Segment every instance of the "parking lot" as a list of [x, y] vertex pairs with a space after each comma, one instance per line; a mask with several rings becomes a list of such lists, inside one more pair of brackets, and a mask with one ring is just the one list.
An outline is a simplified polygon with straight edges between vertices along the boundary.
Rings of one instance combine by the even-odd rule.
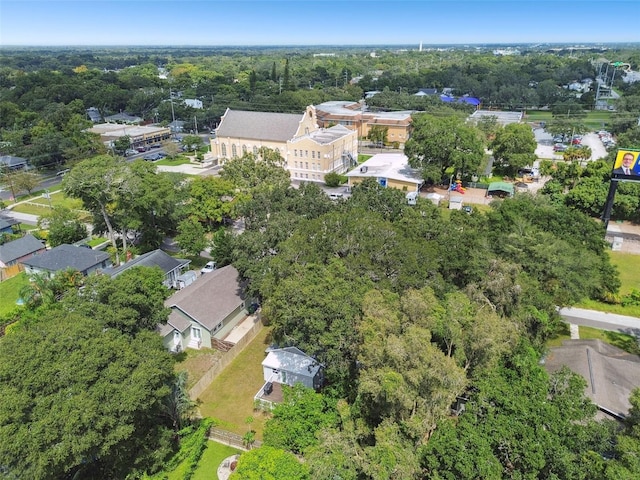
[[[553, 136], [541, 128], [537, 129], [534, 129], [534, 133], [537, 143], [537, 145], [535, 153], [539, 159], [562, 160], [563, 158], [562, 152], [554, 152], [554, 145]], [[582, 136], [582, 145], [587, 146], [591, 149], [592, 154], [589, 160], [595, 160], [606, 157], [608, 152], [599, 137], [596, 133], [591, 132]]]

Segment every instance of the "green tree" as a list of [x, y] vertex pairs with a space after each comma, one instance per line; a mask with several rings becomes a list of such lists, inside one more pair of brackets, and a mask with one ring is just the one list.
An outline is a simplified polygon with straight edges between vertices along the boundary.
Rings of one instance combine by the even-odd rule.
[[428, 181], [440, 182], [448, 168], [464, 176], [476, 173], [484, 158], [484, 147], [481, 133], [474, 126], [469, 126], [461, 116], [438, 117], [427, 114], [414, 114], [412, 118], [412, 132], [411, 137], [407, 142], [404, 150], [412, 167], [420, 170], [423, 178]]
[[267, 446], [265, 446], [243, 453], [239, 458], [236, 470], [229, 476], [230, 480], [304, 480], [310, 479], [308, 467], [304, 464], [299, 462], [297, 458], [292, 454], [279, 449]]
[[116, 154], [124, 156], [126, 151], [131, 148], [131, 140], [129, 135], [125, 135], [120, 137], [113, 141], [113, 148]]
[[503, 128], [497, 131], [495, 137], [490, 146], [496, 161], [496, 166], [500, 167], [511, 176], [515, 177], [519, 169], [532, 165], [536, 158], [535, 151], [537, 144], [532, 130], [530, 126], [525, 124], [512, 123], [507, 125]]
[[27, 191], [29, 195], [40, 183], [40, 178], [36, 175], [32, 173], [25, 171], [18, 171], [9, 174], [12, 176], [12, 183], [14, 187], [18, 190], [22, 190]]
[[72, 244], [86, 238], [88, 234], [86, 225], [80, 221], [78, 213], [72, 211], [68, 208], [63, 206], [54, 206], [51, 212], [40, 216], [38, 220], [38, 227], [48, 229], [48, 234], [47, 238], [50, 246], [53, 247], [63, 244]]
[[375, 143], [376, 146], [382, 146], [386, 145], [387, 141], [388, 131], [388, 127], [383, 126], [379, 125], [375, 125], [370, 128], [368, 135], [368, 139]]
[[[56, 479], [76, 476], [84, 478], [125, 478], [135, 467], [154, 471], [160, 467], [158, 460], [168, 453], [168, 437], [161, 418], [161, 405], [169, 390], [168, 386], [172, 377], [172, 361], [155, 332], [145, 332], [135, 337], [127, 336], [113, 329], [105, 329], [100, 323], [79, 314], [49, 311], [46, 319], [13, 330], [0, 340], [0, 394], [3, 400], [0, 405], [0, 463], [8, 478]], [[30, 348], [24, 349], [25, 342], [30, 342]], [[164, 452], [155, 452], [159, 448], [165, 448]]]
[[341, 184], [342, 180], [342, 176], [334, 172], [327, 173], [324, 178], [325, 184], [329, 187], [337, 187]]
[[183, 145], [187, 151], [195, 151], [199, 149], [203, 145], [202, 138], [197, 135], [185, 135], [182, 140]]
[[186, 209], [189, 216], [210, 228], [217, 224], [222, 223], [224, 219], [231, 216], [235, 207], [236, 193], [231, 182], [216, 176], [205, 176], [193, 179], [189, 185], [189, 194], [190, 198]]
[[[127, 181], [124, 161], [117, 160], [109, 156], [99, 156], [92, 159], [86, 160], [76, 165], [64, 178], [62, 185], [63, 191], [68, 195], [81, 200], [86, 209], [101, 217], [104, 222], [113, 248], [117, 252], [116, 238], [113, 223], [114, 214], [111, 208], [118, 198], [119, 191]], [[116, 264], [119, 264], [119, 257], [116, 257]]]
[[164, 283], [164, 274], [160, 268], [139, 266], [125, 271], [113, 278], [103, 275], [90, 276], [86, 279], [83, 290], [76, 295], [66, 295], [62, 303], [62, 309], [68, 312], [78, 312], [92, 318], [106, 327], [131, 335], [137, 335], [144, 331], [155, 332], [158, 325], [166, 323], [170, 310], [164, 307], [164, 301], [170, 293]]
[[265, 424], [264, 444], [270, 446], [301, 454], [309, 447], [317, 444], [317, 433], [327, 427], [333, 427], [339, 421], [335, 407], [335, 401], [298, 383], [293, 387], [284, 387], [284, 401], [276, 406], [272, 413], [274, 415]]
[[200, 222], [192, 218], [188, 218], [179, 223], [178, 228], [178, 234], [175, 239], [182, 250], [189, 254], [197, 256], [207, 246], [206, 231]]

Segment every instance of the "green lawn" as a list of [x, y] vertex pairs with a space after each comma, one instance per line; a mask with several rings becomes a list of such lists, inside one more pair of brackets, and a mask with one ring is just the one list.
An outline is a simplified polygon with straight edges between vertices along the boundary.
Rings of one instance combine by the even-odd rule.
[[182, 156], [177, 156], [176, 158], [172, 159], [168, 158], [164, 158], [158, 161], [154, 162], [155, 165], [170, 166], [175, 166], [185, 164], [190, 164], [191, 162], [189, 158]]
[[[631, 354], [640, 354], [640, 347], [637, 340], [634, 336], [616, 332], [608, 331], [590, 327], [579, 326], [579, 335], [580, 339], [599, 339], [607, 343], [617, 347]], [[547, 347], [556, 347], [561, 346], [562, 342], [570, 339], [569, 325], [563, 322], [556, 333], [547, 343]]]
[[[604, 110], [595, 110], [587, 112], [585, 119], [580, 120], [590, 131], [597, 131], [607, 127], [611, 119], [612, 112]], [[550, 111], [527, 111], [524, 120], [528, 122], [550, 121], [554, 118]]]
[[27, 275], [23, 272], [18, 275], [0, 283], [0, 316], [5, 315], [16, 308], [16, 302], [19, 297], [19, 292], [21, 288], [29, 283]]
[[[620, 275], [621, 285], [620, 292], [620, 296], [630, 293], [633, 289], [640, 290], [640, 278], [637, 272], [640, 271], [640, 255], [631, 254], [619, 252], [610, 252], [611, 263], [616, 266]], [[589, 309], [624, 315], [640, 317], [640, 306], [631, 306], [625, 307], [619, 304], [609, 304], [591, 300], [586, 300], [574, 306]]]
[[263, 374], [261, 363], [265, 357], [264, 351], [269, 344], [268, 340], [270, 329], [265, 327], [255, 338], [240, 354], [212, 383], [200, 396], [200, 411], [203, 417], [209, 417], [218, 420], [221, 428], [243, 436], [250, 429], [245, 421], [249, 417], [254, 417], [250, 428], [256, 431], [256, 438], [262, 441], [262, 435], [268, 415], [260, 412], [253, 412], [253, 397], [257, 393], [264, 383]]
[[192, 480], [210, 480], [218, 478], [215, 472], [224, 459], [233, 455], [242, 453], [241, 451], [234, 448], [211, 441], [209, 441], [205, 450], [202, 455], [197, 468], [192, 477]]

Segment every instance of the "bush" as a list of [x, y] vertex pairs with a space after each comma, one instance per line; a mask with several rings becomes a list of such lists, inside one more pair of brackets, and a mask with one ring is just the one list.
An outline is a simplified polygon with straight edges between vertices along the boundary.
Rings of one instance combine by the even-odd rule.
[[324, 178], [326, 186], [331, 187], [338, 187], [342, 182], [342, 176], [334, 172], [326, 174]]

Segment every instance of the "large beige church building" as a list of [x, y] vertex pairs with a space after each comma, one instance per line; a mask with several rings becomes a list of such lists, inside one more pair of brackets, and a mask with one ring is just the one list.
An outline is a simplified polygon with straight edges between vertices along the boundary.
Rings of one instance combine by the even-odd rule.
[[246, 152], [259, 155], [259, 150], [264, 147], [274, 150], [280, 153], [293, 180], [300, 180], [322, 182], [327, 172], [343, 173], [357, 164], [358, 146], [357, 132], [342, 125], [336, 125], [329, 128], [319, 128], [315, 108], [309, 105], [303, 114], [278, 113], [243, 111], [227, 109], [217, 129], [215, 138], [211, 138], [211, 153], [216, 163], [223, 164], [230, 159], [243, 156]]

